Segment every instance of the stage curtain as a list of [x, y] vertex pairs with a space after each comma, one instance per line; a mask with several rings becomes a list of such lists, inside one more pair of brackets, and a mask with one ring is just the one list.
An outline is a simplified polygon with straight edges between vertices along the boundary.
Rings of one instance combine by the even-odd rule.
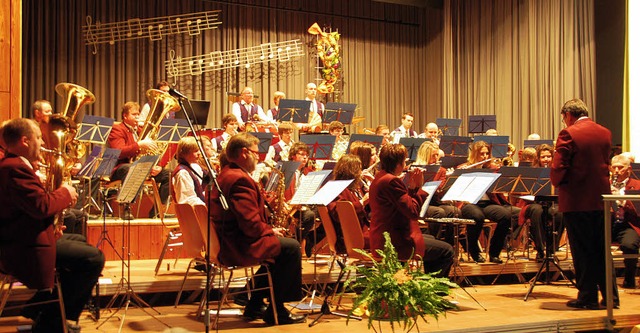
[[560, 109], [564, 102], [573, 98], [581, 98], [588, 106], [592, 116], [596, 115], [595, 104], [595, 58], [593, 0], [579, 1], [534, 0], [515, 1], [507, 0], [484, 1], [445, 0], [444, 17], [444, 71], [443, 78], [445, 115], [449, 118], [463, 118], [463, 126], [467, 126], [468, 115], [496, 115], [499, 135], [508, 135], [518, 148], [529, 133], [536, 132], [544, 139], [554, 139], [562, 127]]

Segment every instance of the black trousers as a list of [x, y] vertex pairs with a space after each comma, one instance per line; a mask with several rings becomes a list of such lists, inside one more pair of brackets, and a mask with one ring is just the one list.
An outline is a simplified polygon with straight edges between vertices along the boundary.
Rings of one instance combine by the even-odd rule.
[[[612, 236], [613, 240], [619, 243], [623, 254], [637, 254], [640, 247], [640, 235], [628, 224], [628, 222], [615, 222], [612, 227]], [[638, 261], [637, 257], [633, 258], [624, 258], [624, 268], [625, 266], [624, 275], [625, 281], [632, 282], [635, 277]]]
[[[301, 251], [299, 242], [291, 238], [279, 237], [281, 248], [280, 254], [274, 258], [274, 263], [269, 265], [269, 269], [271, 273], [274, 290], [275, 302], [270, 302], [281, 308], [284, 302], [299, 301], [302, 297], [302, 264]], [[257, 302], [270, 296], [268, 290], [252, 293], [250, 303]], [[268, 281], [266, 276], [260, 276], [255, 279], [255, 283], [256, 287], [268, 287]], [[262, 265], [256, 273], [266, 273], [266, 268]]]
[[433, 273], [439, 271], [441, 272], [436, 275], [439, 277], [448, 277], [453, 263], [454, 255], [453, 247], [448, 243], [443, 241], [437, 240], [431, 235], [423, 235], [425, 246], [425, 252], [423, 256], [423, 264], [425, 273]]
[[[480, 250], [478, 244], [478, 240], [484, 224], [484, 219], [487, 218], [498, 223], [490, 242], [489, 251], [490, 257], [498, 257], [504, 246], [505, 240], [510, 228], [512, 212], [510, 209], [500, 205], [493, 204], [489, 201], [480, 201], [476, 204], [467, 204], [462, 207], [461, 212], [463, 218], [473, 219], [476, 224], [467, 226], [467, 234], [469, 246], [468, 250], [472, 257], [478, 257]], [[514, 207], [513, 214], [517, 214]]]
[[[539, 204], [530, 204], [525, 211], [525, 217], [531, 221], [530, 226], [530, 233], [535, 244], [536, 251], [540, 254], [544, 254], [546, 247], [546, 232], [547, 228], [542, 221], [543, 207]], [[557, 211], [555, 207], [549, 207], [548, 221], [553, 221], [554, 233], [554, 250], [558, 250], [560, 238], [564, 229], [563, 215]]]
[[[563, 218], [566, 226], [574, 264], [576, 276], [576, 284], [578, 291], [578, 300], [587, 303], [596, 303], [598, 300], [598, 289], [602, 295], [603, 299], [607, 300], [606, 289], [604, 235], [604, 211], [582, 211], [580, 212], [563, 212]], [[617, 287], [615, 280], [615, 276], [612, 276], [613, 286], [613, 302], [619, 301]]]

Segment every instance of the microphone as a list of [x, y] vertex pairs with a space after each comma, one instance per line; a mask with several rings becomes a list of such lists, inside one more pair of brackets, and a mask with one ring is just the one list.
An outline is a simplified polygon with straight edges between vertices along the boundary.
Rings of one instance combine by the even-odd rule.
[[174, 88], [170, 88], [169, 90], [169, 94], [174, 97], [184, 99], [189, 99], [186, 96], [175, 89]]

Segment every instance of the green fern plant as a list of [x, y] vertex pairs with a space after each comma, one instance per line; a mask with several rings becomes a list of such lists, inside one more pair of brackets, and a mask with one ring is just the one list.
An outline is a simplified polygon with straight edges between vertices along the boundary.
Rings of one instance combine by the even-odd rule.
[[[350, 265], [346, 267], [352, 277], [345, 282], [345, 289], [357, 290], [359, 294], [354, 301], [351, 313], [365, 306], [369, 312], [368, 321], [368, 328], [372, 328], [377, 332], [372, 322], [382, 320], [391, 322], [392, 331], [395, 331], [395, 323], [401, 325], [403, 331], [411, 331], [415, 325], [417, 329], [417, 317], [421, 318], [426, 322], [429, 315], [437, 320], [439, 315], [444, 314], [446, 310], [457, 307], [444, 297], [450, 294], [450, 290], [459, 286], [445, 278], [440, 278], [433, 276], [437, 273], [424, 273], [421, 268], [412, 269], [409, 262], [401, 262], [387, 232], [384, 233], [385, 243], [383, 250], [376, 250], [380, 258], [376, 260], [371, 255], [357, 248], [357, 252], [369, 258], [372, 264], [364, 265]], [[377, 328], [381, 330], [381, 325]]]

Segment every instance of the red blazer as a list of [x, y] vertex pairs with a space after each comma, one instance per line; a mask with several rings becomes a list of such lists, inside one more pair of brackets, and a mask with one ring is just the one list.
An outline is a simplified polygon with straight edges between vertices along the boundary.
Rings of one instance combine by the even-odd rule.
[[560, 212], [587, 211], [603, 210], [604, 206], [601, 194], [611, 194], [609, 179], [609, 155], [611, 148], [611, 131], [587, 118], [586, 118], [577, 121], [560, 132], [558, 136], [550, 175], [552, 184], [556, 187], [558, 195], [558, 207]]
[[423, 256], [425, 249], [424, 239], [417, 222], [421, 206], [429, 194], [420, 189], [411, 191], [407, 188], [402, 179], [384, 171], [378, 171], [370, 187], [369, 198], [369, 204], [371, 209], [370, 238], [371, 249], [374, 254], [376, 249], [383, 249], [384, 245], [383, 231], [389, 232], [391, 239], [400, 259], [410, 259], [411, 253]]
[[[640, 218], [637, 211], [635, 207], [636, 207], [637, 203], [635, 205], [629, 201], [627, 201], [624, 206], [624, 221], [628, 222], [631, 227], [640, 235]], [[631, 190], [636, 191], [640, 190], [640, 180], [630, 178], [627, 183], [625, 187], [625, 192]]]
[[53, 225], [53, 217], [71, 204], [71, 196], [68, 190], [64, 188], [60, 188], [48, 194], [34, 171], [20, 158], [12, 154], [8, 154], [0, 163], [0, 210], [0, 269], [12, 275], [30, 288], [37, 289], [45, 289], [53, 287], [56, 256], [56, 242]]
[[114, 170], [118, 168], [121, 164], [130, 163], [132, 158], [136, 157], [140, 153], [140, 149], [133, 135], [133, 132], [123, 123], [118, 123], [113, 125], [107, 141], [110, 148], [120, 149], [121, 151], [117, 164]]
[[275, 258], [281, 251], [280, 242], [268, 222], [264, 198], [261, 194], [257, 183], [242, 169], [235, 162], [223, 168], [218, 178], [220, 187], [225, 196], [229, 206], [229, 211], [224, 211], [219, 202], [219, 195], [215, 189], [211, 195], [211, 216], [221, 244], [218, 260], [225, 265], [256, 265], [267, 259]]

